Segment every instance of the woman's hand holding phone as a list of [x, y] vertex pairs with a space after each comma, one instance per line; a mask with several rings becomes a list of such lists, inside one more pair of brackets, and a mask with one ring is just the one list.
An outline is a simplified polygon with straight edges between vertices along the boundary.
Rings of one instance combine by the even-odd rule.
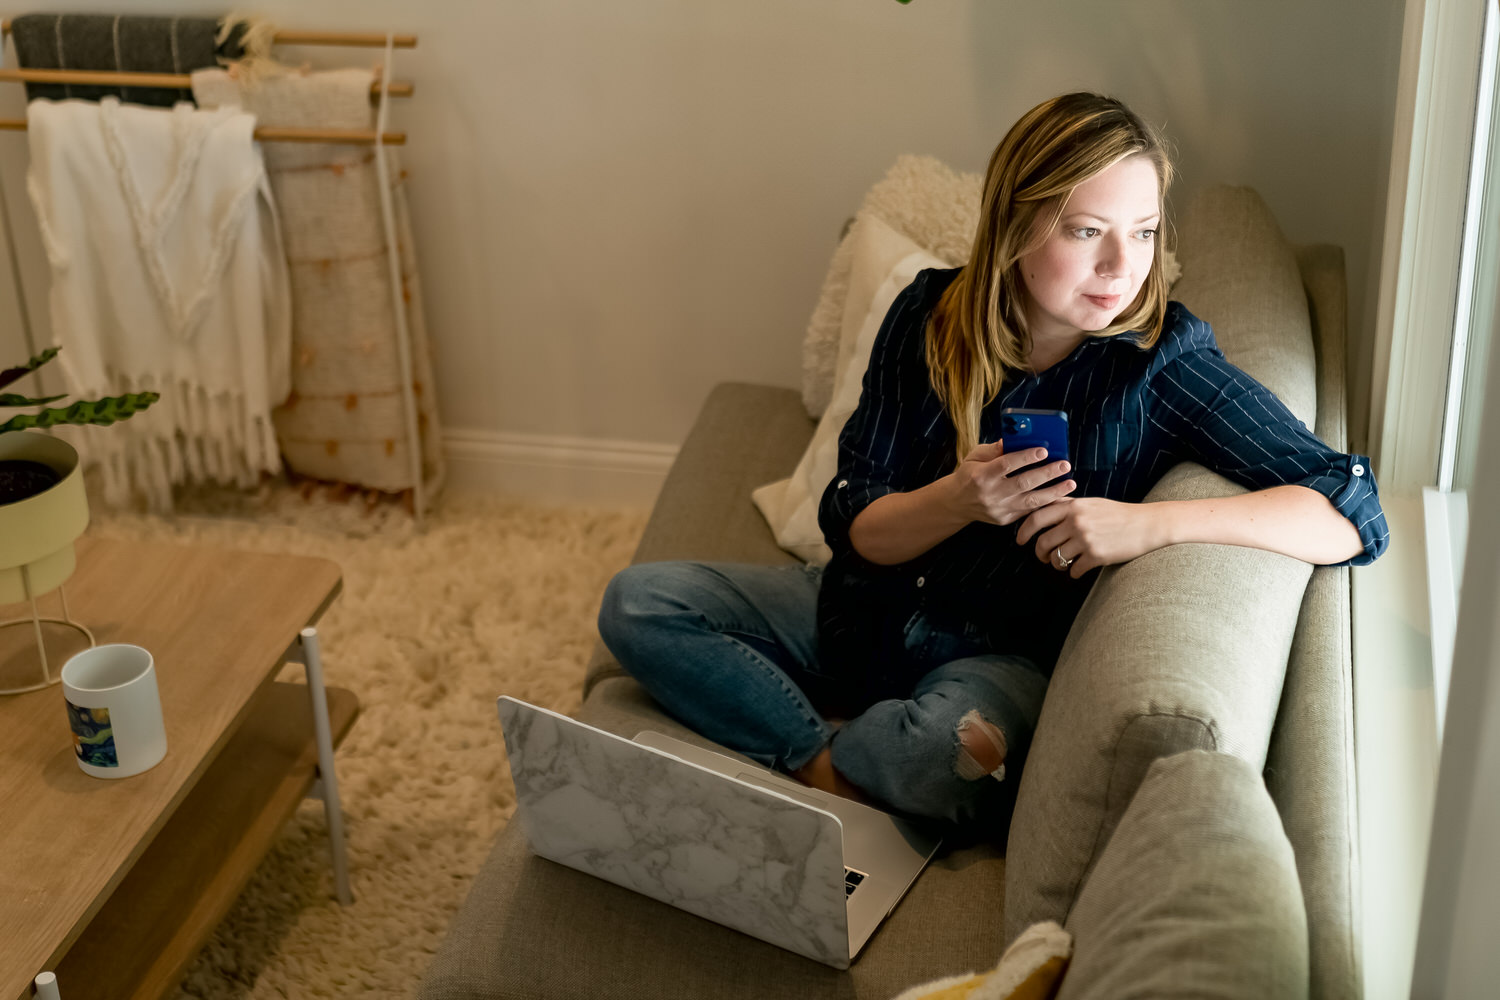
[[976, 446], [953, 473], [955, 500], [968, 520], [1007, 526], [1068, 495], [1077, 486], [1072, 479], [1057, 480], [1068, 473], [1071, 467], [1065, 460], [1042, 464], [1048, 455], [1044, 448], [1028, 448], [1009, 454], [1004, 452], [1003, 440]]
[[975, 447], [956, 470], [923, 487], [906, 493], [889, 493], [875, 500], [854, 518], [849, 530], [849, 543], [862, 558], [879, 565], [895, 565], [917, 557], [972, 523], [1010, 524], [1068, 495], [1076, 486], [1070, 478], [1054, 482], [1071, 468], [1065, 460], [1037, 465], [1046, 458], [1045, 448], [1029, 448], [1005, 455], [1002, 441]]

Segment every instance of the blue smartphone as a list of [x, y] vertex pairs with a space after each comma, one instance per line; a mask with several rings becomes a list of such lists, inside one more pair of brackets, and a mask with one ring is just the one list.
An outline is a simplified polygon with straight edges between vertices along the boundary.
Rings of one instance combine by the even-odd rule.
[[1000, 411], [1001, 437], [1004, 452], [1008, 454], [1034, 447], [1045, 447], [1048, 453], [1044, 464], [1068, 459], [1068, 418], [1065, 411], [1056, 410], [1007, 408]]

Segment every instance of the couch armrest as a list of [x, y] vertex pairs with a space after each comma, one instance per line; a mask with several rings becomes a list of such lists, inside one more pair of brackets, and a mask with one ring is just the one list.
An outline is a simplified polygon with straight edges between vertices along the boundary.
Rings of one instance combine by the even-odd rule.
[[[1039, 919], [1063, 920], [1153, 759], [1183, 750], [1205, 748], [1233, 754], [1263, 769], [1300, 607], [1312, 568], [1308, 564], [1272, 553], [1234, 546], [1173, 545], [1101, 573], [1059, 658], [1020, 785], [1010, 839], [1006, 911], [1008, 935]], [[1314, 347], [1308, 305], [1311, 292], [1321, 328], [1342, 333], [1340, 318], [1324, 308], [1342, 303], [1323, 292], [1338, 277], [1340, 260], [1332, 247], [1309, 253], [1300, 262], [1264, 202], [1252, 189], [1207, 188], [1196, 195], [1177, 224], [1184, 274], [1172, 294], [1213, 326], [1226, 356], [1280, 396], [1300, 418], [1327, 426], [1342, 413], [1342, 342], [1333, 338]], [[1154, 488], [1147, 501], [1233, 495], [1244, 490], [1196, 465], [1177, 467]]]
[[[1235, 546], [1190, 544], [1169, 546], [1103, 572], [1078, 617], [1058, 661], [1022, 777], [1009, 842], [1005, 908], [1008, 939], [1038, 920], [1065, 921], [1080, 889], [1152, 762], [1182, 750], [1207, 749], [1237, 755], [1260, 770], [1264, 764], [1298, 612], [1311, 570], [1308, 563], [1265, 551]], [[1183, 464], [1162, 480], [1147, 501], [1231, 495], [1244, 490], [1201, 467]]]

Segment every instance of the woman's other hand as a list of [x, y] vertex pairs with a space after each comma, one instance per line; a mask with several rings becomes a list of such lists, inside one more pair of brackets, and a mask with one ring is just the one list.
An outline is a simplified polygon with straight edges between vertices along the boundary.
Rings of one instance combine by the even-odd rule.
[[1003, 453], [1003, 441], [977, 445], [953, 473], [953, 499], [968, 520], [1006, 526], [1066, 496], [1077, 487], [1072, 479], [1041, 488], [1071, 471], [1067, 461], [1057, 461], [1016, 474], [1020, 470], [1045, 460], [1047, 453], [1044, 448], [1030, 448], [1011, 454]]
[[[1031, 513], [1017, 531], [1017, 543], [1026, 544], [1034, 539], [1037, 558], [1058, 570], [1067, 572], [1076, 579], [1098, 567], [1124, 562], [1169, 543], [1160, 515], [1164, 505], [1124, 503], [1100, 498], [1067, 498]], [[1058, 562], [1059, 553], [1062, 560], [1068, 563], [1065, 567]]]
[[1318, 565], [1341, 564], [1365, 550], [1356, 527], [1321, 494], [1301, 485], [1286, 485], [1227, 497], [1131, 504], [1095, 498], [1068, 498], [1036, 511], [1018, 528], [1017, 541], [1023, 545], [1034, 539], [1037, 558], [1062, 571], [1055, 554], [1072, 561], [1066, 568], [1075, 579], [1099, 566], [1123, 562], [1171, 543], [1229, 544], [1268, 550]]

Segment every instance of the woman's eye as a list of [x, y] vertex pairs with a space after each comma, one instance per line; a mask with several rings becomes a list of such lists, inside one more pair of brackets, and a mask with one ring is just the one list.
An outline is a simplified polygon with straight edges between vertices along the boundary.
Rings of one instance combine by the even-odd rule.
[[1099, 233], [1098, 228], [1086, 227], [1074, 229], [1074, 237], [1081, 239], [1090, 239], [1096, 237]]
[[1154, 229], [1145, 229], [1138, 232], [1138, 238], [1144, 242], [1148, 242], [1154, 239], [1158, 231]]

